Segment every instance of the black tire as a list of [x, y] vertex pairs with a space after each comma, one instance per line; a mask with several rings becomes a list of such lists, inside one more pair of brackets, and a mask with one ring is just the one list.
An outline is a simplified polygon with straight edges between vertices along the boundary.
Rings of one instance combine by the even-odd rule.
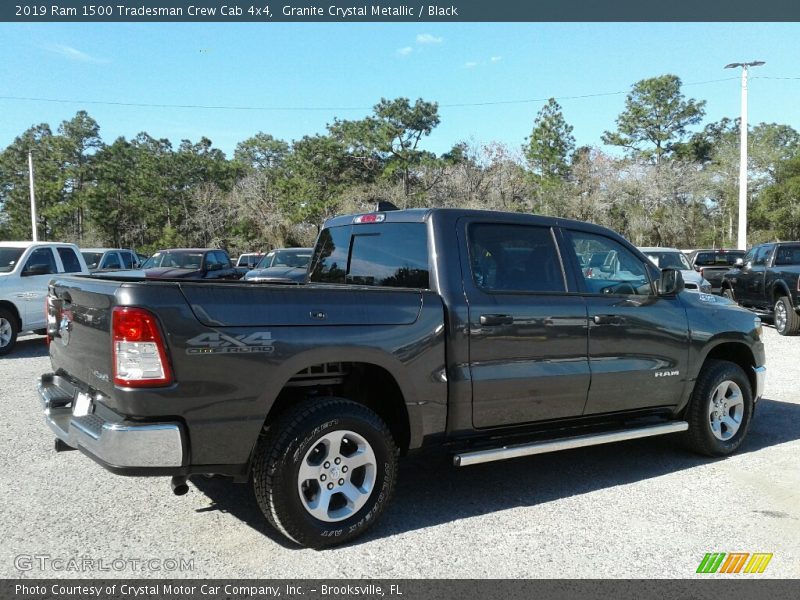
[[[285, 412], [261, 437], [255, 452], [252, 470], [252, 485], [259, 507], [271, 525], [286, 537], [300, 545], [317, 549], [345, 543], [361, 535], [378, 520], [393, 494], [397, 473], [398, 450], [386, 424], [369, 408], [346, 399], [329, 397], [303, 402]], [[348, 458], [342, 448], [353, 447], [351, 437], [368, 446], [374, 457], [374, 467], [354, 467], [346, 477], [338, 472], [323, 468], [328, 455], [337, 457], [324, 442], [327, 436], [336, 437], [337, 432], [348, 432], [338, 449], [345, 462]], [[350, 505], [340, 506], [347, 498], [335, 486], [325, 509], [329, 520], [318, 519], [306, 507], [314, 504], [309, 498], [318, 500], [326, 491], [319, 486], [354, 484], [360, 489], [368, 489], [359, 497], [366, 503], [348, 515]], [[300, 483], [300, 467], [319, 469], [321, 480], [309, 479]], [[320, 463], [312, 465], [312, 458], [321, 454]], [[371, 489], [366, 483], [372, 481]]]
[[797, 335], [800, 330], [800, 317], [792, 306], [788, 297], [782, 296], [776, 300], [773, 313], [775, 329], [780, 335], [787, 336]]
[[726, 298], [734, 302], [736, 302], [735, 298], [734, 297], [733, 290], [729, 288], [724, 288], [721, 295]]
[[[696, 382], [690, 403], [687, 409], [686, 416], [689, 426], [686, 436], [688, 446], [694, 451], [700, 454], [717, 457], [730, 455], [738, 449], [747, 435], [754, 409], [753, 393], [750, 381], [740, 366], [729, 361], [709, 359], [704, 365]], [[726, 410], [721, 407], [723, 397], [726, 405], [737, 403], [741, 399], [741, 412], [738, 427], [726, 440], [720, 438], [731, 432], [730, 426], [723, 424], [719, 435], [713, 431], [712, 422], [716, 418], [714, 399], [720, 400], [720, 410]], [[728, 391], [732, 392], [730, 396], [715, 394], [718, 388], [724, 390], [725, 383], [729, 384]]]
[[0, 355], [4, 355], [10, 353], [13, 349], [16, 343], [19, 327], [18, 321], [15, 315], [7, 309], [0, 308]]

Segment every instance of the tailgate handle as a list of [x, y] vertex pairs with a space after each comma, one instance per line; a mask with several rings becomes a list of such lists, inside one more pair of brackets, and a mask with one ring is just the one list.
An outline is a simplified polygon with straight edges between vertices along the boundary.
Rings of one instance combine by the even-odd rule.
[[480, 316], [480, 323], [482, 326], [486, 326], [509, 325], [513, 324], [513, 318], [511, 315], [501, 314], [487, 314]]

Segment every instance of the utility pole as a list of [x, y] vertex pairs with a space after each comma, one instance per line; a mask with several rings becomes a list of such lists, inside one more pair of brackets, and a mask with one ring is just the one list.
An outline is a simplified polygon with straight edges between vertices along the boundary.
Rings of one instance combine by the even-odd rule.
[[29, 176], [31, 210], [32, 236], [32, 241], [38, 241], [37, 232], [37, 220], [34, 185], [34, 174], [32, 157], [32, 153], [30, 150], [28, 154]]
[[740, 133], [740, 157], [739, 180], [739, 199], [737, 245], [740, 250], [747, 250], [747, 218], [748, 150], [747, 146], [748, 134], [747, 111], [748, 113], [747, 96], [748, 68], [764, 65], [765, 61], [753, 61], [745, 63], [732, 63], [725, 66], [725, 69], [742, 67], [741, 88], [741, 110]]

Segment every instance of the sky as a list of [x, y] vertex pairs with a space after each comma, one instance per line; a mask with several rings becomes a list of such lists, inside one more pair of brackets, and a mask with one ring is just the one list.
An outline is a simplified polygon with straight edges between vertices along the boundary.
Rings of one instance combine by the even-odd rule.
[[[602, 147], [602, 132], [613, 129], [630, 87], [641, 79], [672, 73], [683, 79], [685, 96], [707, 100], [705, 123], [740, 114], [740, 70], [722, 69], [726, 63], [765, 60], [766, 64], [750, 71], [749, 122], [775, 122], [800, 127], [800, 23], [573, 23], [265, 23], [148, 23], [0, 24], [0, 149], [29, 127], [44, 122], [54, 128], [83, 108], [99, 123], [102, 140], [109, 144], [120, 135], [130, 139], [142, 131], [174, 142], [206, 136], [230, 157], [237, 143], [261, 131], [288, 141], [321, 132], [334, 120], [366, 117], [381, 98], [407, 97], [439, 102], [441, 123], [421, 147], [441, 155], [461, 140], [477, 144], [499, 141], [518, 149], [530, 133], [536, 114], [548, 97], [557, 97], [578, 144]], [[144, 104], [138, 107], [104, 103]]]

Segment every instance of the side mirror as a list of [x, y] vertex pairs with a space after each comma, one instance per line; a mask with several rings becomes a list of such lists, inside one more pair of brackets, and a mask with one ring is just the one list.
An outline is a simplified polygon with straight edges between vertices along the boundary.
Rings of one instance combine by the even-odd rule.
[[46, 264], [33, 264], [26, 268], [20, 275], [24, 277], [27, 276], [31, 276], [51, 274], [50, 267]]
[[661, 276], [658, 282], [658, 296], [669, 296], [677, 294], [684, 290], [684, 281], [681, 273], [679, 270], [671, 268], [666, 268], [661, 271]]
[[735, 261], [734, 266], [741, 268], [745, 265], [744, 264], [743, 258], [736, 258]]

